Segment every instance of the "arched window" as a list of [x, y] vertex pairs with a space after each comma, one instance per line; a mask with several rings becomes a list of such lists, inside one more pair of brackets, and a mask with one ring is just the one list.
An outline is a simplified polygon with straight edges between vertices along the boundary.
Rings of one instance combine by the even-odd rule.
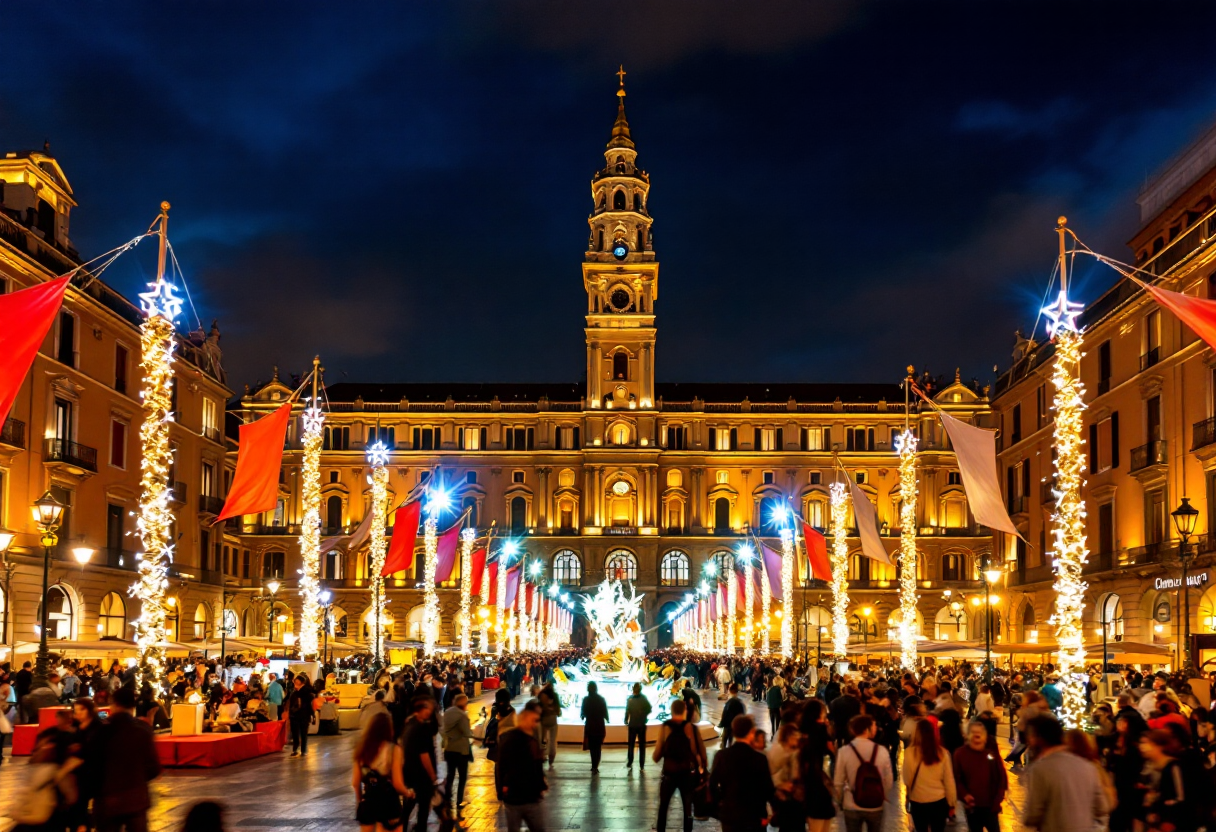
[[1032, 604], [1027, 604], [1023, 612], [1018, 638], [1020, 642], [1025, 643], [1036, 640], [1037, 628], [1037, 624], [1035, 611]]
[[[407, 618], [406, 633], [406, 639], [414, 641], [423, 641], [423, 636], [422, 630], [424, 613], [424, 608], [421, 604], [411, 610]], [[370, 618], [370, 614], [366, 617]]]
[[1103, 626], [1106, 630], [1106, 636], [1108, 640], [1122, 641], [1124, 631], [1123, 610], [1120, 597], [1114, 593], [1107, 593], [1101, 597], [1095, 607], [1095, 617], [1100, 633]]
[[714, 509], [714, 529], [716, 533], [728, 533], [731, 531], [730, 502], [728, 498], [724, 497], [720, 497], [715, 500]]
[[[422, 641], [422, 634], [423, 606], [419, 605], [412, 610], [409, 616], [407, 626], [408, 631], [406, 638], [410, 640]], [[365, 642], [373, 641], [375, 634], [375, 617], [373, 608], [369, 608], [365, 613], [362, 620], [362, 637]], [[386, 607], [380, 617], [380, 631], [381, 641], [393, 638], [394, 617]]]
[[194, 615], [193, 626], [193, 638], [196, 640], [202, 640], [207, 639], [209, 635], [208, 628], [208, 611], [205, 604], [199, 603], [196, 608]]
[[662, 586], [681, 587], [690, 585], [690, 564], [688, 556], [683, 551], [672, 551], [665, 554], [661, 562], [661, 572], [660, 577]]
[[478, 526], [478, 517], [477, 498], [473, 496], [465, 496], [462, 500], [462, 511], [468, 512], [470, 525], [475, 528]]
[[809, 606], [804, 609], [799, 624], [801, 632], [799, 636], [800, 644], [809, 645], [814, 644], [817, 650], [821, 650], [826, 642], [829, 651], [832, 646], [831, 638], [832, 618], [831, 612], [822, 606]]
[[619, 189], [614, 192], [614, 210], [622, 211], [627, 209], [627, 198], [623, 189]]
[[777, 498], [770, 496], [762, 497], [758, 507], [759, 513], [758, 521], [763, 536], [778, 536], [781, 526], [779, 512], [781, 503]]
[[597, 230], [596, 243], [596, 248], [599, 252], [604, 250], [604, 232], [602, 228]]
[[[71, 599], [66, 591], [58, 585], [51, 585], [47, 591], [47, 638], [58, 640], [69, 639], [73, 638], [75, 631], [74, 608]], [[42, 610], [40, 606], [37, 620], [41, 621]]]
[[867, 618], [860, 609], [850, 615], [849, 619], [850, 640], [863, 643], [877, 642], [878, 636], [877, 620], [871, 607], [871, 613]]
[[121, 597], [116, 592], [109, 592], [102, 599], [99, 610], [98, 636], [103, 637], [110, 637], [123, 638], [126, 630], [125, 605]]
[[571, 550], [562, 550], [555, 555], [552, 567], [552, 576], [555, 583], [565, 586], [581, 586], [582, 572], [581, 562], [577, 554]]
[[241, 629], [239, 634], [245, 636], [252, 635], [253, 631], [252, 628], [251, 619], [252, 613], [250, 609], [246, 609], [241, 616]]
[[725, 551], [720, 551], [712, 554], [712, 560], [718, 580], [725, 580], [729, 572], [734, 568], [735, 562], [734, 556], [731, 552]]
[[637, 576], [637, 562], [635, 556], [627, 550], [616, 550], [610, 553], [606, 561], [606, 568], [607, 578], [614, 580], [636, 582]]
[[645, 229], [639, 228], [637, 232], [637, 247], [638, 251], [645, 251]]
[[516, 496], [510, 500], [510, 522], [512, 533], [521, 533], [527, 528], [527, 502], [525, 498], [521, 496]]
[[328, 498], [326, 502], [326, 520], [325, 525], [330, 534], [335, 534], [342, 526], [342, 497], [335, 495]]
[[941, 579], [944, 581], [957, 581], [961, 580], [961, 559], [959, 555], [954, 553], [948, 553], [942, 556], [942, 572]]
[[286, 635], [294, 633], [294, 618], [291, 610], [284, 602], [275, 602], [273, 606], [273, 628], [271, 634], [271, 641], [277, 643], [286, 643]]
[[[936, 614], [934, 619], [935, 639], [942, 641], [964, 641], [968, 639], [969, 625], [967, 613], [960, 601], [956, 601], [942, 607]], [[957, 609], [953, 606], [957, 604]]]
[[623, 351], [619, 351], [613, 355], [613, 378], [616, 380], [628, 380], [629, 365], [628, 354]]

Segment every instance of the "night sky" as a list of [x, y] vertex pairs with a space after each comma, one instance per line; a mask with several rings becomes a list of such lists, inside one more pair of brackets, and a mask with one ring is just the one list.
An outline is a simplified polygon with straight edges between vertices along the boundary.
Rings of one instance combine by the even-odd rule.
[[[615, 116], [616, 65], [625, 64], [628, 114], [642, 167], [650, 171], [659, 273], [657, 372], [660, 381], [899, 381], [905, 365], [991, 381], [993, 365], [1007, 366], [1015, 328], [1031, 328], [1052, 269], [1059, 213], [1095, 249], [1129, 260], [1125, 241], [1139, 228], [1135, 196], [1147, 178], [1216, 120], [1215, 6], [1178, 4], [707, 2], [584, 3], [550, 2], [389, 4], [44, 2], [9, 11], [0, 88], [0, 150], [32, 149], [49, 139], [75, 190], [72, 241], [88, 259], [147, 229], [162, 198], [172, 201], [170, 234], [201, 319], [219, 318], [232, 387], [268, 378], [272, 363], [296, 372], [321, 352], [330, 381], [578, 381], [584, 367], [581, 261], [588, 235], [589, 191]], [[155, 268], [153, 245], [147, 243], [112, 267], [105, 278], [132, 297]], [[1079, 262], [1076, 287], [1082, 300], [1093, 300], [1115, 280], [1107, 268]]]

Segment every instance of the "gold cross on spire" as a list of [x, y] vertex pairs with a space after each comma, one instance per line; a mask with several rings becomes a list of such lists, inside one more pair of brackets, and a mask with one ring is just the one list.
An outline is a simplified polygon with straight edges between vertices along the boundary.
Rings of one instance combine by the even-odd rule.
[[623, 63], [619, 69], [617, 73], [620, 83], [620, 87], [623, 88], [624, 84], [624, 77], [627, 73], [623, 69]]

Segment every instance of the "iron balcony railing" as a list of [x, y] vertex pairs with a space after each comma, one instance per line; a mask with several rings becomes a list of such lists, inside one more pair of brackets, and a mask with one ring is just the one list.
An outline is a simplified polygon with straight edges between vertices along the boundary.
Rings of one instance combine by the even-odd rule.
[[1212, 444], [1216, 444], [1216, 416], [1193, 424], [1193, 434], [1192, 451]]
[[173, 503], [182, 504], [186, 503], [187, 495], [186, 484], [181, 481], [175, 481], [171, 484], [170, 495], [170, 499]]
[[218, 516], [221, 513], [224, 505], [224, 499], [216, 496], [200, 494], [198, 500], [198, 511]]
[[1167, 464], [1166, 440], [1153, 440], [1141, 446], [1132, 449], [1131, 454], [1130, 471], [1135, 472], [1156, 465], [1163, 465]]
[[4, 444], [10, 446], [24, 449], [26, 447], [25, 428], [25, 422], [11, 418], [7, 418], [0, 429], [0, 444]]
[[1142, 372], [1155, 365], [1160, 361], [1160, 347], [1153, 347], [1140, 357], [1140, 369]]
[[1008, 509], [1011, 514], [1017, 514], [1027, 512], [1029, 508], [1029, 499], [1024, 495], [1014, 495], [1009, 497], [1008, 502]]
[[59, 462], [75, 466], [93, 472], [97, 472], [97, 449], [64, 439], [48, 438], [46, 444], [45, 459], [49, 462]]
[[223, 444], [223, 437], [218, 427], [210, 426], [204, 426], [201, 432], [203, 437], [218, 444]]

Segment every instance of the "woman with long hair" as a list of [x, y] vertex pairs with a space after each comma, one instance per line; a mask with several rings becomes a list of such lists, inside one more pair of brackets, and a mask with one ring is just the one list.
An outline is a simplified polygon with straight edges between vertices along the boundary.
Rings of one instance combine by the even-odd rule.
[[1189, 781], [1178, 759], [1182, 749], [1175, 733], [1167, 729], [1155, 729], [1142, 734], [1139, 745], [1141, 753], [1146, 763], [1145, 769], [1147, 789], [1144, 794], [1144, 828], [1149, 832], [1193, 832], [1199, 825], [1194, 808], [1199, 796], [1188, 787], [1193, 780]]
[[827, 709], [823, 702], [817, 699], [808, 699], [805, 704], [799, 717], [798, 728], [800, 739], [800, 746], [798, 754], [799, 778], [803, 795], [803, 809], [807, 819], [807, 832], [830, 832], [836, 813], [832, 787], [825, 770], [825, 761], [833, 756], [834, 751], [827, 722]]
[[950, 756], [941, 745], [935, 727], [927, 720], [920, 720], [915, 726], [912, 743], [905, 756], [902, 772], [903, 781], [907, 787], [908, 807], [916, 832], [944, 832], [948, 817], [953, 815], [956, 798], [956, 787]]
[[380, 713], [371, 718], [355, 749], [352, 784], [358, 801], [356, 818], [362, 832], [387, 832], [398, 828], [402, 821], [402, 805], [400, 796], [413, 797], [413, 792], [405, 786], [402, 777], [404, 751], [394, 741], [391, 718], [385, 713]]
[[1117, 802], [1109, 817], [1110, 832], [1130, 832], [1138, 821], [1143, 819], [1140, 778], [1144, 763], [1139, 746], [1140, 737], [1147, 729], [1147, 725], [1139, 713], [1132, 709], [1123, 709], [1115, 720], [1116, 735], [1108, 759], [1108, 767], [1112, 776]]

